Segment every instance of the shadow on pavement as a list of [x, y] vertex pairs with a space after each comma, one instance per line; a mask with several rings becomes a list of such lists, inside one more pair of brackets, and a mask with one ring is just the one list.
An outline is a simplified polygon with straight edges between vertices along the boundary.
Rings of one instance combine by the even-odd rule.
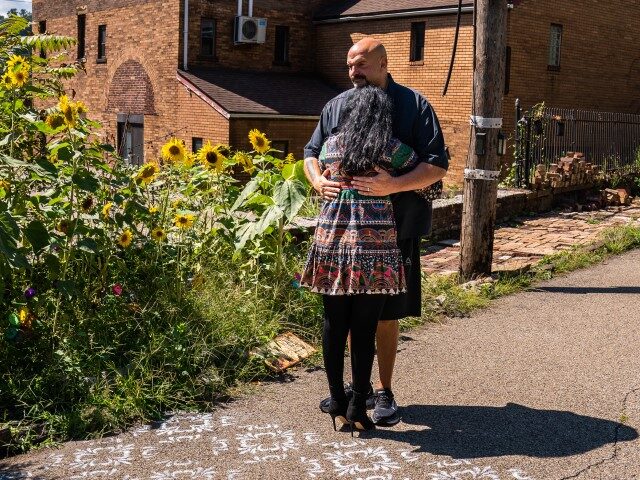
[[28, 463], [19, 464], [15, 464], [10, 466], [4, 466], [0, 460], [0, 480], [45, 480], [44, 478], [39, 476], [35, 476], [28, 472], [28, 470], [31, 465]]
[[597, 293], [608, 294], [640, 294], [640, 287], [621, 286], [619, 287], [538, 287], [530, 289], [531, 292], [549, 292], [556, 293], [579, 294]]
[[465, 459], [510, 455], [521, 455], [535, 457], [561, 457], [584, 453], [610, 443], [634, 440], [638, 438], [638, 433], [635, 429], [613, 421], [574, 414], [568, 411], [538, 410], [509, 402], [505, 407], [468, 406], [411, 405], [401, 408], [402, 421], [406, 424], [425, 427], [418, 430], [404, 431], [380, 428], [362, 434], [363, 438], [382, 438], [410, 444], [419, 447], [419, 451]]

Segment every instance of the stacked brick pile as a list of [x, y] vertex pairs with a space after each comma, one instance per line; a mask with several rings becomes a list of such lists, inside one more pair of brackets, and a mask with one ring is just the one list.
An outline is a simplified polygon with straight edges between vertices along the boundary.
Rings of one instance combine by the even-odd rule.
[[534, 187], [536, 190], [548, 188], [560, 188], [572, 186], [585, 185], [593, 184], [599, 171], [599, 167], [585, 160], [583, 152], [568, 152], [566, 156], [562, 158], [556, 163], [549, 165], [549, 168], [542, 164], [537, 165], [534, 180]]

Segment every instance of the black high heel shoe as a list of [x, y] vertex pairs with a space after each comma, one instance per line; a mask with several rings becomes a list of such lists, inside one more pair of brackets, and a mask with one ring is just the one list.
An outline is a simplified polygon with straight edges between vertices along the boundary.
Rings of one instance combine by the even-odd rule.
[[346, 412], [346, 419], [351, 427], [351, 435], [353, 438], [354, 429], [361, 431], [366, 431], [375, 429], [375, 425], [371, 419], [368, 416], [366, 412], [366, 394], [361, 394], [354, 391], [354, 394], [350, 402]]
[[336, 420], [337, 420], [343, 424], [348, 424], [349, 422], [346, 417], [348, 406], [348, 401], [346, 398], [342, 400], [336, 400], [331, 397], [329, 404], [324, 411], [330, 415], [332, 420], [334, 431], [337, 431]]

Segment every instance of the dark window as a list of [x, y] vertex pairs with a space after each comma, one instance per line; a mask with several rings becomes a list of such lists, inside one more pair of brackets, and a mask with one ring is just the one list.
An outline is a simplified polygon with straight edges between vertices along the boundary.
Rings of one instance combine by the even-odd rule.
[[510, 79], [511, 57], [511, 47], [507, 45], [506, 49], [505, 70], [505, 83], [504, 94], [506, 95], [509, 93], [510, 89]]
[[97, 60], [101, 62], [106, 62], [106, 46], [107, 34], [106, 25], [98, 25], [98, 51]]
[[289, 140], [273, 140], [271, 143], [271, 148], [279, 152], [272, 152], [273, 156], [280, 159], [284, 159], [289, 152]]
[[274, 63], [279, 64], [289, 64], [289, 26], [275, 26], [275, 38]]
[[424, 57], [425, 37], [425, 22], [413, 22], [411, 26], [410, 59], [411, 62], [423, 61]]
[[144, 128], [142, 123], [133, 123], [118, 121], [118, 133], [117, 144], [118, 152], [129, 165], [142, 165], [144, 162]]
[[215, 56], [215, 39], [216, 25], [215, 20], [211, 19], [202, 19], [201, 26], [201, 54], [205, 56]]
[[[45, 34], [46, 32], [46, 20], [42, 20], [38, 22], [38, 33], [41, 34]], [[43, 48], [40, 51], [40, 57], [42, 58], [46, 58], [46, 52]]]
[[192, 137], [192, 152], [195, 153], [199, 151], [203, 146], [203, 139], [201, 138], [196, 137]]
[[563, 26], [558, 24], [551, 24], [550, 31], [549, 43], [549, 47], [548, 70], [560, 70], [561, 48], [562, 40]]
[[86, 15], [77, 15], [77, 58], [81, 59], [85, 57], [85, 44], [86, 22]]

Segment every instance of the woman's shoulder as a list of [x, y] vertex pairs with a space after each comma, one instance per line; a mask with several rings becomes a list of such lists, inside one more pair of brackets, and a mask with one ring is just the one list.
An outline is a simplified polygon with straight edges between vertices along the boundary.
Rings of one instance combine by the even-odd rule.
[[389, 142], [387, 149], [388, 155], [394, 168], [399, 168], [411, 166], [414, 162], [415, 156], [415, 152], [411, 147], [394, 137], [392, 137]]

